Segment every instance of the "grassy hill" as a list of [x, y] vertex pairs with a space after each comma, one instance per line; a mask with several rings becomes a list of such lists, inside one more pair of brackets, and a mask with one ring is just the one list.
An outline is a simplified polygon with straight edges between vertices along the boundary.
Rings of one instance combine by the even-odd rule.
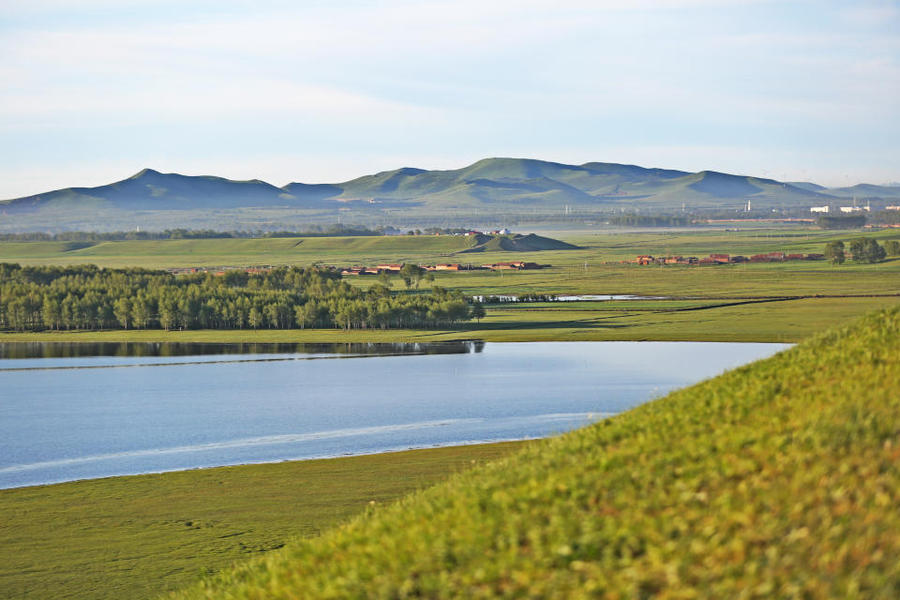
[[786, 352], [675, 393], [598, 424], [527, 448], [524, 452], [416, 494], [312, 540], [296, 542], [262, 560], [250, 562], [175, 596], [181, 598], [621, 597], [712, 597], [895, 598], [900, 592], [900, 515], [897, 509], [900, 478], [900, 310], [893, 309], [818, 336]]
[[539, 218], [566, 214], [569, 209], [585, 214], [606, 213], [616, 210], [678, 211], [682, 209], [740, 210], [749, 199], [756, 209], [804, 208], [829, 202], [845, 202], [849, 195], [893, 202], [900, 193], [900, 188], [864, 185], [832, 190], [806, 182], [785, 183], [763, 178], [706, 171], [695, 173], [612, 163], [591, 162], [579, 165], [515, 158], [488, 158], [459, 169], [432, 171], [408, 167], [364, 176], [340, 183], [319, 184], [291, 183], [280, 188], [260, 180], [236, 181], [210, 176], [188, 176], [145, 169], [122, 181], [93, 188], [68, 188], [0, 202], [0, 231], [35, 229], [161, 229], [169, 227], [273, 229], [337, 221], [374, 225], [423, 223], [488, 224], [503, 225], [511, 218]]
[[480, 252], [529, 252], [555, 250], [574, 250], [580, 247], [562, 241], [534, 234], [490, 235], [480, 234], [475, 237], [475, 245], [470, 248], [461, 251], [461, 253]]

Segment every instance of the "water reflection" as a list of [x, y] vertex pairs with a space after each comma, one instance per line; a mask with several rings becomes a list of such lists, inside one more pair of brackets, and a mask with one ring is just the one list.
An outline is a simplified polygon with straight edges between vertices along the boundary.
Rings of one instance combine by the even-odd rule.
[[220, 355], [247, 355], [290, 354], [374, 356], [481, 353], [485, 343], [479, 339], [443, 342], [379, 343], [224, 343], [136, 342], [8, 342], [0, 343], [0, 359], [76, 358], [91, 357], [174, 357]]
[[463, 341], [447, 343], [367, 344], [4, 344], [0, 369], [0, 489], [80, 479], [237, 464], [384, 452], [401, 449], [542, 437], [579, 427], [632, 407], [674, 389], [781, 350], [785, 345], [753, 344], [618, 342], [489, 343]]

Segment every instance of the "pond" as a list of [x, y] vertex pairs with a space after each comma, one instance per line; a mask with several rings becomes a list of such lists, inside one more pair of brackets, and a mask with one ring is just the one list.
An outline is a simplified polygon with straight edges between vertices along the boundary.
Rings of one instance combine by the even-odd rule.
[[428, 344], [40, 344], [0, 343], [0, 489], [89, 478], [239, 464], [372, 453], [427, 447], [543, 437], [576, 428], [617, 413], [681, 387], [782, 350], [788, 345], [678, 342], [580, 342], [490, 343], [470, 341]]

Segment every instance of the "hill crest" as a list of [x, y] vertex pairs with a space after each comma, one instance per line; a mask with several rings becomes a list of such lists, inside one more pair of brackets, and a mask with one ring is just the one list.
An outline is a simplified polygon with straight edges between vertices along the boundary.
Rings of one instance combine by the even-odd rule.
[[[786, 183], [770, 179], [707, 170], [696, 173], [615, 163], [588, 162], [578, 166], [534, 159], [497, 157], [482, 159], [459, 169], [430, 170], [408, 167], [376, 173], [337, 183], [311, 184], [295, 182], [279, 187], [258, 179], [239, 181], [211, 175], [186, 175], [145, 168], [121, 181], [95, 187], [72, 187], [0, 202], [0, 230], [15, 230], [17, 221], [66, 229], [89, 220], [111, 226], [122, 221], [162, 228], [177, 226], [213, 227], [214, 210], [268, 210], [308, 222], [336, 222], [349, 210], [356, 224], [374, 224], [414, 222], [464, 223], [534, 215], [563, 215], [575, 210], [583, 213], [700, 210], [740, 210], [750, 199], [755, 209], [807, 208], [815, 204], [845, 202], [847, 197], [882, 199], [895, 204], [900, 188], [861, 185], [833, 190], [805, 182]], [[241, 219], [259, 223], [260, 217], [233, 214], [231, 227], [243, 225]], [[283, 216], [267, 227], [284, 225]]]
[[551, 250], [563, 250], [578, 249], [578, 246], [554, 239], [532, 233], [528, 234], [512, 234], [504, 235], [476, 234], [473, 246], [458, 253], [472, 253], [498, 251], [496, 252], [531, 252]]

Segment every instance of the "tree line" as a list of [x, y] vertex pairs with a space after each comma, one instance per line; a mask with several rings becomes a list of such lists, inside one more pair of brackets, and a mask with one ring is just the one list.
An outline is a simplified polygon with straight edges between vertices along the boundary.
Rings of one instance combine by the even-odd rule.
[[857, 238], [849, 242], [849, 248], [840, 240], [828, 242], [825, 247], [824, 253], [826, 258], [834, 264], [843, 264], [849, 256], [854, 262], [871, 263], [881, 262], [888, 256], [900, 256], [900, 240], [888, 240], [883, 247], [874, 238]]
[[837, 215], [819, 214], [816, 218], [816, 225], [824, 229], [844, 229], [861, 228], [866, 224], [867, 220], [866, 216], [862, 214], [854, 215]]
[[686, 226], [691, 224], [690, 217], [660, 214], [642, 215], [631, 213], [626, 213], [609, 217], [608, 221], [610, 225], [625, 226], [658, 227], [667, 227]]
[[450, 327], [483, 314], [478, 305], [472, 306], [460, 293], [435, 286], [429, 293], [395, 293], [380, 282], [363, 291], [344, 282], [336, 271], [312, 268], [284, 267], [253, 275], [237, 270], [227, 271], [221, 276], [205, 273], [176, 276], [170, 273], [137, 268], [123, 269], [102, 269], [92, 265], [65, 267], [22, 267], [18, 264], [0, 263], [0, 328], [24, 331], [90, 329], [252, 329], [329, 328], [353, 329], [366, 328], [425, 328]]
[[378, 236], [397, 231], [392, 228], [380, 228], [373, 229], [360, 225], [335, 224], [328, 226], [313, 225], [304, 230], [265, 231], [261, 230], [245, 231], [222, 231], [210, 229], [194, 229], [178, 228], [159, 231], [131, 231], [97, 232], [73, 231], [54, 233], [38, 232], [0, 233], [0, 241], [68, 241], [85, 242], [194, 239], [261, 238], [305, 237], [352, 236]]

